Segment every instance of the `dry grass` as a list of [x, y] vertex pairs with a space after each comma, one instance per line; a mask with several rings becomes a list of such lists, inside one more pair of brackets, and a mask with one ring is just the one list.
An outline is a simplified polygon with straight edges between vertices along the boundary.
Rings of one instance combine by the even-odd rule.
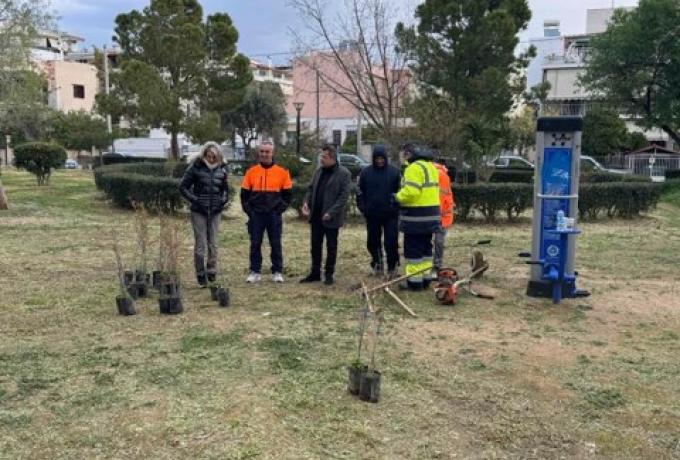
[[[460, 225], [448, 236], [451, 244], [487, 237], [494, 239], [488, 253], [492, 267], [481, 287], [498, 295], [494, 302], [464, 296], [454, 309], [435, 305], [431, 293], [403, 295], [420, 317], [409, 318], [396, 308], [387, 308], [386, 334], [378, 349], [377, 364], [383, 374], [382, 401], [377, 405], [362, 404], [345, 393], [345, 365], [354, 358], [359, 297], [348, 291], [368, 266], [362, 225], [352, 224], [341, 232], [338, 284], [332, 288], [299, 286], [297, 279], [309, 269], [307, 225], [288, 218], [283, 229], [288, 282], [280, 287], [267, 280], [258, 286], [246, 286], [248, 247], [244, 220], [235, 205], [221, 226], [220, 264], [232, 283], [233, 308], [218, 310], [207, 291], [193, 288], [190, 226], [184, 225], [180, 263], [185, 291], [185, 315], [160, 318], [155, 300], [138, 301], [138, 316], [125, 318], [115, 315], [116, 271], [106, 229], [118, 228], [126, 260], [133, 260], [136, 245], [132, 213], [114, 210], [99, 198], [86, 172], [56, 172], [49, 187], [37, 188], [26, 173], [6, 172], [3, 177], [12, 209], [0, 215], [0, 458], [630, 458], [678, 458], [680, 454], [680, 271], [676, 260], [680, 247], [680, 208], [666, 203], [644, 220], [584, 223], [577, 256], [582, 286], [593, 290], [592, 298], [564, 302], [560, 307], [524, 296], [527, 268], [514, 256], [529, 246], [529, 222], [508, 226]], [[467, 252], [460, 248], [449, 251], [451, 263], [462, 265]], [[151, 234], [157, 234], [157, 219], [150, 219]]]

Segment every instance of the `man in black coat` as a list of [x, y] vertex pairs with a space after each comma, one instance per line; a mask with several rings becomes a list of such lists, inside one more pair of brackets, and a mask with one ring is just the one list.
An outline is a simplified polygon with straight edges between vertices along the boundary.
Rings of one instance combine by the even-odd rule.
[[325, 266], [325, 285], [332, 285], [334, 281], [334, 274], [337, 255], [338, 233], [344, 222], [346, 206], [350, 192], [351, 173], [337, 162], [337, 154], [334, 146], [326, 144], [322, 149], [320, 158], [321, 167], [316, 170], [303, 204], [302, 210], [304, 215], [308, 216], [311, 227], [311, 248], [312, 266], [309, 274], [299, 282], [304, 283], [321, 281], [321, 265], [323, 240], [326, 239], [327, 249], [327, 254]]
[[357, 207], [366, 219], [367, 233], [367, 248], [371, 256], [371, 270], [373, 275], [382, 275], [384, 270], [382, 242], [384, 234], [384, 247], [386, 256], [388, 275], [395, 276], [399, 265], [398, 242], [398, 207], [392, 196], [400, 190], [400, 173], [398, 169], [389, 163], [385, 147], [377, 144], [373, 149], [372, 156], [372, 165], [364, 168], [359, 175], [357, 198]]
[[218, 144], [209, 141], [202, 148], [199, 157], [190, 164], [183, 177], [180, 186], [181, 195], [190, 203], [191, 220], [195, 238], [194, 259], [197, 281], [201, 287], [205, 287], [208, 281], [215, 281], [217, 269], [217, 245], [219, 226], [222, 211], [228, 200], [228, 172]]

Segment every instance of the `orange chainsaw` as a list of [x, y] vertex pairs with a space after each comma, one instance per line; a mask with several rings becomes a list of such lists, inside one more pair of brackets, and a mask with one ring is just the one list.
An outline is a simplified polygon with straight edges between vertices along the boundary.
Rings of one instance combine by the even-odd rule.
[[483, 273], [487, 271], [489, 267], [489, 263], [484, 257], [481, 251], [473, 251], [472, 246], [489, 244], [491, 240], [483, 240], [472, 245], [471, 249], [470, 272], [467, 276], [460, 278], [456, 270], [452, 268], [444, 268], [439, 270], [437, 282], [434, 288], [436, 298], [442, 305], [455, 305], [457, 300], [458, 290], [461, 287], [471, 294], [477, 297], [489, 299], [493, 299], [493, 296], [482, 294], [477, 292], [472, 289], [471, 284], [472, 280], [481, 277]]

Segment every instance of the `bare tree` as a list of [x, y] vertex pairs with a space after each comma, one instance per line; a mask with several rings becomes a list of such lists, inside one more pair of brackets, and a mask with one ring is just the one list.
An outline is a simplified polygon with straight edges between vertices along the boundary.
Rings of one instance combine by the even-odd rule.
[[338, 13], [333, 13], [334, 9], [328, 0], [289, 0], [289, 4], [299, 11], [306, 25], [306, 33], [290, 30], [295, 39], [297, 62], [316, 74], [325, 91], [329, 91], [338, 96], [358, 111], [386, 142], [394, 144], [398, 138], [396, 128], [399, 121], [404, 119], [403, 103], [410, 87], [411, 75], [407, 65], [407, 57], [396, 45], [394, 29], [400, 19], [393, 3], [387, 0], [344, 0], [344, 8], [340, 7]]

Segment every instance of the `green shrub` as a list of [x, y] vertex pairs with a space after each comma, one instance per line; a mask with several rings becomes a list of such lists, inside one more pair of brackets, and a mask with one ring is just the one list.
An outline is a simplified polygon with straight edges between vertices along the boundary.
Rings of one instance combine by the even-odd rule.
[[595, 172], [591, 173], [582, 173], [580, 176], [580, 183], [597, 183], [620, 182], [651, 182], [650, 178], [646, 176], [641, 176], [630, 174], [622, 174], [606, 172]]
[[489, 178], [489, 182], [496, 183], [532, 183], [534, 179], [534, 170], [510, 169], [505, 170], [501, 169], [496, 169]]
[[663, 185], [649, 182], [610, 182], [606, 183], [582, 183], [579, 190], [579, 216], [594, 219], [601, 214], [611, 218], [615, 217], [632, 218], [655, 207], [659, 200], [663, 191]]
[[454, 185], [453, 189], [456, 202], [456, 218], [462, 221], [469, 220], [475, 212], [480, 212], [487, 222], [493, 222], [500, 212], [505, 212], [506, 217], [511, 221], [533, 205], [533, 185], [524, 183], [478, 183], [469, 185]]
[[[603, 215], [609, 217], [632, 218], [655, 207], [664, 191], [670, 190], [673, 186], [646, 182], [620, 181], [614, 182], [581, 183], [579, 191], [579, 216], [595, 219]], [[518, 183], [478, 183], [470, 185], [454, 185], [453, 189], [456, 201], [456, 210], [457, 218], [462, 221], [468, 220], [478, 213], [482, 215], [487, 222], [494, 222], [500, 213], [505, 213], [506, 218], [511, 221], [533, 206], [533, 185]]]
[[665, 172], [665, 176], [666, 180], [676, 179], [680, 179], [680, 169], [677, 169], [673, 170], [666, 170]]
[[62, 167], [67, 158], [66, 150], [59, 145], [54, 143], [34, 142], [18, 145], [14, 151], [14, 161], [17, 168], [24, 169], [36, 176], [38, 185], [47, 185], [51, 174], [52, 170], [57, 168]]
[[[159, 212], [173, 213], [182, 208], [184, 201], [179, 191], [181, 177], [188, 166], [186, 163], [162, 162], [154, 163], [133, 163], [104, 166], [96, 169], [94, 174], [96, 187], [103, 192], [119, 207], [130, 208], [132, 202], [142, 202], [146, 209]], [[230, 206], [233, 201], [236, 191], [230, 181], [229, 186], [229, 199], [226, 209]]]

